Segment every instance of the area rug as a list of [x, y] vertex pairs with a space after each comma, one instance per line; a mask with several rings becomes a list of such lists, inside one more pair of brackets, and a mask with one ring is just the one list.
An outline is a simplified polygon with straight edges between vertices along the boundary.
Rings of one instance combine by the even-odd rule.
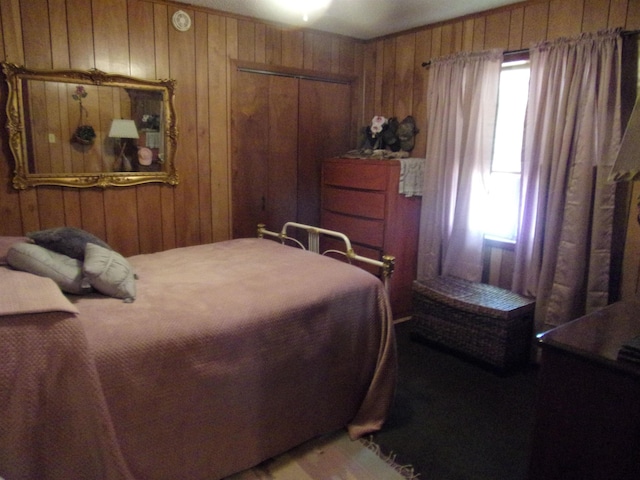
[[355, 441], [350, 440], [346, 432], [340, 431], [308, 442], [284, 454], [269, 460], [253, 468], [228, 477], [224, 480], [395, 480], [418, 479], [419, 475], [414, 472], [412, 467], [396, 464], [394, 454], [383, 454], [374, 442], [362, 439]]

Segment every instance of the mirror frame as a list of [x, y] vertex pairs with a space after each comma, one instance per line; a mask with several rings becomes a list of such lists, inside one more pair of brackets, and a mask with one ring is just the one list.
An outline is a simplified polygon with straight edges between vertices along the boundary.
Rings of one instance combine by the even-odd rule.
[[[172, 79], [156, 80], [146, 80], [118, 74], [109, 74], [96, 69], [86, 71], [78, 70], [34, 70], [6, 62], [1, 62], [8, 88], [6, 108], [7, 118], [6, 128], [8, 132], [10, 149], [15, 161], [13, 188], [20, 190], [40, 185], [53, 185], [71, 187], [93, 187], [128, 186], [154, 182], [160, 182], [174, 186], [178, 184], [178, 175], [176, 171], [174, 159], [176, 150], [178, 133], [174, 102], [176, 81]], [[163, 170], [158, 172], [109, 172], [87, 173], [29, 173], [27, 153], [28, 149], [24, 110], [23, 81], [28, 79], [101, 86], [111, 86], [142, 90], [162, 91], [162, 99], [165, 145], [165, 158]]]

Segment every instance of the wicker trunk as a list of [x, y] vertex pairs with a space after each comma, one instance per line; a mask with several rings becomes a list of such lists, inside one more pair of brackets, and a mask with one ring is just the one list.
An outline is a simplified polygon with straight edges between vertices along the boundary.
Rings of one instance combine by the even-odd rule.
[[492, 285], [472, 282], [453, 277], [439, 277], [423, 281], [413, 281], [413, 306], [415, 322], [414, 334], [423, 339], [451, 349], [501, 370], [508, 370], [524, 364], [529, 360], [532, 346], [534, 300]]

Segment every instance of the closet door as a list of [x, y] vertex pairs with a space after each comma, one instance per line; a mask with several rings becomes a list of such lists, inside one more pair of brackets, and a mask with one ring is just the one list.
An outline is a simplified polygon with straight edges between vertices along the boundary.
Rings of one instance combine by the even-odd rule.
[[280, 229], [284, 222], [297, 219], [297, 172], [298, 80], [294, 78], [240, 71], [236, 71], [232, 101], [231, 143], [232, 147], [232, 210], [233, 238], [254, 237], [258, 223], [264, 223], [271, 229]]
[[339, 157], [356, 146], [350, 144], [350, 134], [349, 129], [351, 114], [351, 85], [347, 83], [301, 79], [299, 91], [299, 117], [298, 182], [298, 222], [320, 226], [320, 201], [321, 161], [327, 158]]
[[320, 216], [320, 181], [321, 161], [325, 158], [343, 154], [350, 149], [349, 138], [351, 86], [348, 80], [304, 75], [300, 72], [266, 71], [267, 66], [252, 64], [248, 67], [233, 68], [231, 113], [232, 231], [233, 238], [255, 236], [257, 223], [264, 223], [272, 230], [278, 230], [289, 220], [319, 226]]

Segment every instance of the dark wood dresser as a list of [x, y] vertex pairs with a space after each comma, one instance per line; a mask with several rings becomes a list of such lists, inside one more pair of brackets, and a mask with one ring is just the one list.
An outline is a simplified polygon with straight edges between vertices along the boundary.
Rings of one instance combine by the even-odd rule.
[[530, 473], [531, 480], [561, 479], [566, 480], [601, 480], [640, 479], [640, 364], [617, 359], [618, 351], [623, 344], [640, 334], [640, 301], [624, 301], [615, 303], [601, 310], [554, 329], [541, 336], [541, 364], [536, 419], [534, 430]]
[[351, 158], [333, 158], [323, 161], [322, 168], [321, 210], [321, 227], [341, 232], [349, 237], [357, 253], [370, 258], [381, 259], [383, 254], [393, 255], [395, 259], [395, 270], [390, 283], [390, 296], [393, 313], [395, 319], [411, 314], [412, 281], [416, 278], [416, 267], [421, 197], [417, 196], [408, 197], [398, 193], [401, 169], [400, 160], [355, 159]]

